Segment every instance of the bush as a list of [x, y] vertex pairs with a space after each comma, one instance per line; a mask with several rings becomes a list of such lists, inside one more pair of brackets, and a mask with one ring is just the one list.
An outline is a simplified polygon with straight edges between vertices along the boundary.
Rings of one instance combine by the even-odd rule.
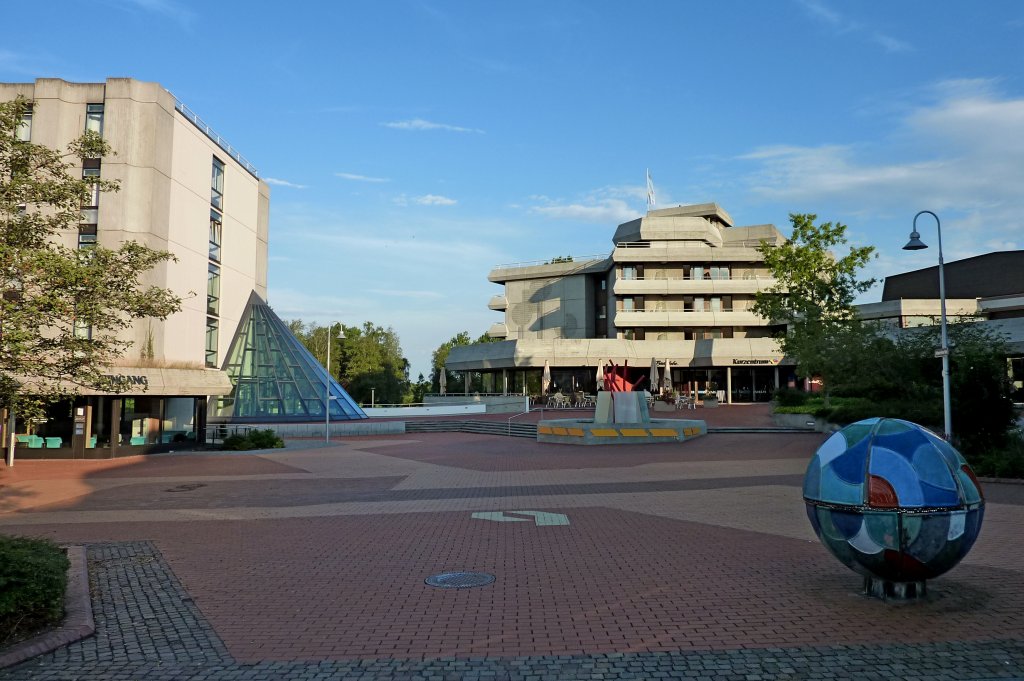
[[961, 450], [964, 455], [968, 460], [977, 475], [1004, 478], [1024, 478], [1024, 435], [1019, 434], [1008, 438], [1006, 447], [1000, 449], [992, 450], [978, 454]]
[[64, 596], [67, 584], [67, 573], [69, 562], [63, 550], [49, 540], [21, 537], [0, 536], [0, 646], [27, 638], [37, 632], [60, 621], [64, 614]]
[[223, 441], [221, 450], [247, 451], [245, 450], [283, 448], [285, 445], [283, 439], [277, 435], [271, 428], [264, 430], [255, 430], [243, 435], [237, 434], [226, 437]]
[[773, 400], [779, 407], [798, 407], [806, 404], [811, 397], [811, 394], [802, 390], [787, 388], [780, 388], [773, 393]]

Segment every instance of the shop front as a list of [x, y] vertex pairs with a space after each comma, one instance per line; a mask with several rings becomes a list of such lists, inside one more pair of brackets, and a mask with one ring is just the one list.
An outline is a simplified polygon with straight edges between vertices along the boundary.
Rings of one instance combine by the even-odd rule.
[[[24, 419], [15, 413], [13, 421], [13, 439], [15, 443], [15, 459], [101, 459], [191, 449], [204, 445], [206, 440], [207, 396], [225, 394], [230, 391], [230, 382], [226, 374], [217, 370], [120, 367], [108, 375], [111, 390], [107, 392], [88, 391], [74, 398], [51, 404], [41, 419]], [[4, 436], [5, 447], [12, 438]]]

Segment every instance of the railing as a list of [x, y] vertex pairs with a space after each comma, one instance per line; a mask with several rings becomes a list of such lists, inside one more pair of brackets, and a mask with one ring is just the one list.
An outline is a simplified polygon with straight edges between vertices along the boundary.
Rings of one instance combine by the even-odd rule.
[[[528, 410], [514, 415], [508, 418], [508, 435], [511, 436], [511, 430], [512, 420], [521, 416], [531, 413], [534, 409], [528, 409]], [[541, 413], [541, 419], [543, 419], [544, 406], [543, 405], [538, 409]]]
[[556, 264], [573, 264], [588, 265], [597, 261], [603, 260], [609, 257], [607, 254], [594, 254], [596, 255], [574, 256], [568, 256], [573, 260], [562, 260], [558, 258], [550, 258], [546, 260], [540, 260], [501, 264], [494, 266], [492, 270], [513, 269], [518, 268]]
[[218, 440], [222, 441], [226, 438], [232, 435], [241, 435], [245, 436], [254, 430], [259, 429], [253, 426], [230, 424], [208, 424], [206, 432], [206, 444], [212, 445], [216, 445]]
[[[257, 169], [224, 139], [181, 101], [175, 97], [175, 109], [181, 113], [188, 120], [213, 141], [248, 172], [258, 179], [259, 177]], [[173, 97], [173, 93], [169, 93]]]
[[707, 277], [701, 276], [697, 277], [689, 276], [680, 277], [676, 276], [671, 277], [667, 276], [646, 276], [620, 277], [618, 281], [721, 281], [757, 281], [761, 280], [772, 281], [776, 278], [770, 275], [745, 274], [741, 276], [724, 276]]
[[[680, 249], [705, 248], [711, 245], [705, 241], [688, 240], [668, 241], [663, 240], [656, 245], [649, 241], [633, 242], [620, 242], [616, 243], [616, 248], [632, 249], [641, 248], [670, 248]], [[732, 247], [753, 248], [759, 247], [762, 243], [767, 242], [771, 246], [775, 245], [768, 239], [747, 239], [736, 241], [723, 241], [722, 246], [714, 246], [714, 248], [728, 248]]]

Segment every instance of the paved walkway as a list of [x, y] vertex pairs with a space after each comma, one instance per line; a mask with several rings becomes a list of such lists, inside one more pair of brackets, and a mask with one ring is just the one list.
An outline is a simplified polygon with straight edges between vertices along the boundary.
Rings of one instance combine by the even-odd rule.
[[[858, 578], [832, 558], [812, 535], [800, 497], [801, 474], [821, 435], [713, 434], [688, 443], [608, 448], [541, 445], [527, 440], [455, 432], [346, 439], [331, 447], [257, 454], [166, 455], [99, 462], [19, 462], [14, 469], [0, 469], [0, 532], [42, 535], [88, 546], [98, 635], [0, 673], [0, 679], [418, 679], [715, 678], [728, 679], [963, 679], [1024, 678], [1024, 551], [1018, 539], [1024, 523], [1024, 486], [989, 484], [986, 523], [976, 547], [960, 567], [931, 583], [927, 601], [900, 605], [861, 597]], [[431, 574], [466, 570], [495, 575], [494, 584], [472, 589], [436, 589], [423, 583]]]

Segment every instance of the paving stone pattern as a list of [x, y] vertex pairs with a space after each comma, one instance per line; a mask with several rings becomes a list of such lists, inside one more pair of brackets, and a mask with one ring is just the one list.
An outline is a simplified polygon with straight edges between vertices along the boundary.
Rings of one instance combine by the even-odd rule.
[[147, 681], [222, 680], [250, 681], [351, 679], [355, 680], [558, 681], [565, 679], [706, 679], [748, 681], [832, 679], [955, 681], [966, 679], [1024, 679], [1024, 641], [996, 641], [915, 645], [847, 646], [747, 649], [719, 652], [528, 656], [504, 658], [371, 659], [310, 662], [262, 662], [248, 665], [235, 662], [160, 555], [149, 541], [90, 545], [88, 552], [92, 595], [97, 635], [0, 672], [0, 681], [48, 681], [142, 679]]

